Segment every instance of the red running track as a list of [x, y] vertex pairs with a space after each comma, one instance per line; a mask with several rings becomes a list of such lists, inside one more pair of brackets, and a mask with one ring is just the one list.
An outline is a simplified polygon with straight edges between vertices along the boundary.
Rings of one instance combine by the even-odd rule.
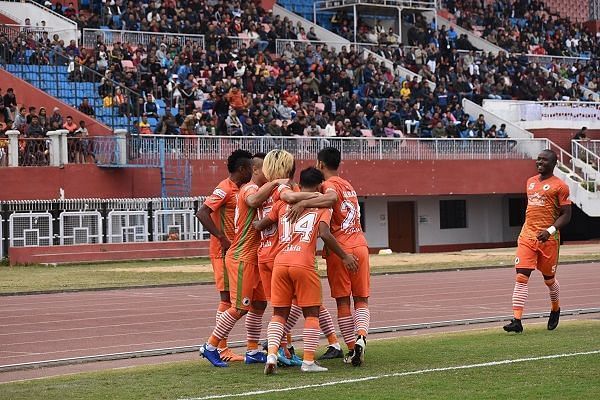
[[[112, 353], [181, 346], [197, 345], [205, 341], [213, 326], [217, 295], [212, 285], [119, 290], [0, 297], [0, 365]], [[372, 277], [371, 326], [376, 327], [462, 319], [490, 317], [510, 314], [514, 272], [512, 268], [402, 274]], [[561, 284], [561, 301], [563, 309], [591, 308], [600, 307], [600, 263], [562, 265], [558, 277]], [[547, 290], [539, 273], [534, 273], [531, 278], [526, 312], [543, 312], [549, 309]], [[243, 322], [238, 324], [229, 338], [233, 341], [244, 339]], [[335, 316], [335, 306], [328, 297], [325, 304]], [[329, 292], [324, 280], [324, 291]]]

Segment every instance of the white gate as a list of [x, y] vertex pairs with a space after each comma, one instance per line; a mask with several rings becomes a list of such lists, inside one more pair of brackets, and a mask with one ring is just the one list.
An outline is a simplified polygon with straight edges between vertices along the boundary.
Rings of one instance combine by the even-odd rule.
[[193, 210], [157, 210], [154, 214], [154, 241], [179, 240], [191, 240], [195, 238], [194, 225], [194, 220], [195, 218]]
[[146, 242], [148, 239], [148, 226], [147, 222], [148, 214], [146, 211], [112, 211], [108, 213], [108, 243], [115, 243], [140, 242]]
[[203, 226], [198, 219], [199, 218], [194, 218], [194, 233], [195, 231], [194, 239], [197, 240], [209, 240], [210, 238], [210, 233], [206, 230], [205, 230]]
[[11, 247], [26, 247], [49, 246], [53, 245], [53, 232], [52, 215], [48, 212], [42, 212], [38, 213], [15, 213], [10, 216], [9, 221], [9, 234]]
[[102, 243], [102, 217], [99, 211], [66, 211], [60, 214], [60, 245], [93, 244]]

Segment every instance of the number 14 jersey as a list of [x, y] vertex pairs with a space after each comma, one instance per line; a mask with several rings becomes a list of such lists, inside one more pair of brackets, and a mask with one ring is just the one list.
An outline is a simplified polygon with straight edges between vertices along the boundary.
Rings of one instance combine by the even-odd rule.
[[324, 194], [330, 191], [334, 191], [337, 195], [337, 200], [332, 208], [331, 229], [332, 234], [343, 248], [349, 249], [368, 245], [361, 227], [360, 220], [360, 209], [357, 196], [355, 191], [349, 182], [337, 176], [333, 176], [322, 183], [322, 190]]
[[299, 267], [314, 270], [317, 241], [319, 234], [319, 226], [320, 222], [324, 222], [329, 226], [331, 215], [331, 210], [314, 208], [306, 209], [296, 222], [291, 223], [286, 216], [290, 206], [286, 203], [280, 200], [274, 206], [267, 217], [269, 220], [278, 222], [278, 228], [279, 242], [277, 246], [277, 254], [274, 261], [274, 266]]

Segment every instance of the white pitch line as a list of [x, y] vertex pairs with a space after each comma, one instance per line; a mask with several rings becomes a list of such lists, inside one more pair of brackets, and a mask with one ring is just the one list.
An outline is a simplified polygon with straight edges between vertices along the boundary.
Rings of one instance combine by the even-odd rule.
[[505, 360], [474, 364], [435, 368], [370, 376], [359, 378], [334, 381], [315, 384], [291, 387], [229, 394], [217, 395], [211, 395], [203, 397], [183, 398], [178, 400], [201, 400], [220, 399], [238, 397], [245, 397], [266, 394], [306, 389], [312, 388], [316, 388], [375, 380], [392, 377], [402, 377], [437, 372], [441, 372], [458, 370], [480, 368], [503, 365], [534, 361], [596, 354], [600, 354], [600, 350], [572, 353], [557, 354], [544, 356]]

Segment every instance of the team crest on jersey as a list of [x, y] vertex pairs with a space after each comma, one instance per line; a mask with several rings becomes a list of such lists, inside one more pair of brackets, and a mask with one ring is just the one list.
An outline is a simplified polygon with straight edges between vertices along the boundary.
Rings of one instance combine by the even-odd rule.
[[242, 304], [245, 306], [249, 306], [251, 301], [250, 298], [246, 297], [244, 297], [242, 301]]
[[545, 184], [543, 187], [543, 191], [544, 190], [546, 191], [550, 189], [550, 185], [549, 184]]
[[531, 190], [533, 190], [535, 186], [535, 183], [533, 182], [532, 181], [529, 185], [528, 189]]
[[515, 265], [517, 265], [521, 262], [520, 261], [519, 257], [516, 257], [514, 261]]
[[226, 196], [226, 192], [219, 188], [217, 188], [213, 191], [213, 195], [214, 195], [220, 198], [225, 198]]

